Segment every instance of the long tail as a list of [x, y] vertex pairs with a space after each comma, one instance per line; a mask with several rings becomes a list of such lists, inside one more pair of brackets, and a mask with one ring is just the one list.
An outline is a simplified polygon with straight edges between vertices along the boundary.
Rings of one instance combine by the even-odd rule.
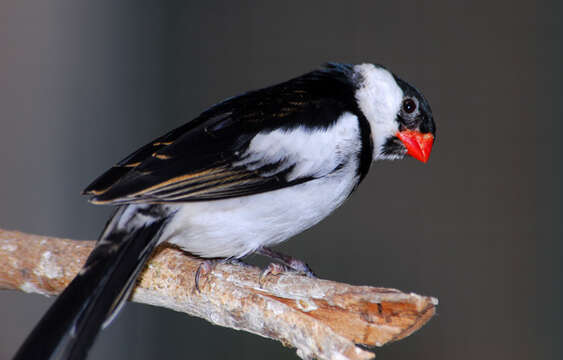
[[93, 343], [102, 326], [107, 325], [115, 316], [127, 299], [140, 272], [157, 244], [160, 233], [167, 219], [163, 216], [156, 218], [147, 216], [134, 205], [120, 207], [108, 223], [100, 239], [81, 270], [43, 317], [16, 354], [13, 360], [44, 359], [84, 359]]

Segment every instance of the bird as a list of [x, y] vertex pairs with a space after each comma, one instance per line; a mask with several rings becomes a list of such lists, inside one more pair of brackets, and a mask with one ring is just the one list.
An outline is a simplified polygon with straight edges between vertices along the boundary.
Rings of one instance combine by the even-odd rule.
[[255, 252], [280, 260], [289, 271], [296, 270], [312, 276], [312, 272], [304, 262], [277, 252], [272, 247], [317, 224], [342, 204], [358, 187], [375, 161], [401, 159], [408, 156], [427, 163], [435, 140], [436, 128], [430, 104], [417, 89], [381, 65], [370, 63], [355, 64], [328, 63], [319, 68], [284, 82], [223, 100], [190, 121], [141, 147], [94, 180], [83, 192], [93, 204], [115, 205], [115, 209], [84, 266], [43, 317], [19, 349], [14, 359], [85, 359], [100, 330], [113, 320], [128, 298], [137, 278], [156, 246], [166, 242], [205, 259], [240, 259]]

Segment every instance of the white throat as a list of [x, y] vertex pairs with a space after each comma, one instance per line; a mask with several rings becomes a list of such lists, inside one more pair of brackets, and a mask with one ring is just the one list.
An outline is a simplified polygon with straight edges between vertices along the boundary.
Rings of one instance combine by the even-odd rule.
[[394, 135], [398, 131], [399, 125], [396, 119], [398, 113], [400, 109], [403, 98], [403, 92], [395, 80], [392, 74], [386, 69], [370, 64], [361, 64], [354, 66], [354, 70], [360, 75], [361, 81], [356, 92], [356, 99], [361, 110], [366, 117], [371, 127], [373, 141], [374, 143], [373, 160], [386, 159], [390, 157], [382, 155], [382, 149], [387, 139]]

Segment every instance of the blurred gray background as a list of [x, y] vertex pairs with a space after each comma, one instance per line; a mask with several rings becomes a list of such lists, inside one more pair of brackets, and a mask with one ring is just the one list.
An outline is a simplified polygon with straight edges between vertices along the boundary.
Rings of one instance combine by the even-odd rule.
[[[407, 339], [378, 349], [378, 359], [430, 358], [435, 359], [563, 359], [562, 294], [562, 149], [563, 95], [561, 2], [518, 2], [278, 1], [0, 1], [0, 227], [42, 234], [82, 239], [96, 239], [111, 209], [89, 205], [80, 195], [81, 189], [112, 164], [151, 139], [187, 121], [220, 99], [295, 77], [328, 61], [383, 63], [423, 91], [432, 105], [438, 128], [437, 139], [430, 162], [426, 166], [411, 159], [392, 163], [377, 163], [360, 188], [345, 205], [318, 226], [284, 244], [280, 249], [306, 260], [321, 277], [352, 283], [393, 287], [439, 297], [438, 315], [424, 328]], [[130, 303], [114, 324], [99, 336], [90, 359], [184, 359], [188, 358], [295, 359], [295, 352], [270, 340], [210, 325], [205, 321], [157, 308]], [[9, 359], [54, 299], [6, 291], [0, 293], [0, 359]]]

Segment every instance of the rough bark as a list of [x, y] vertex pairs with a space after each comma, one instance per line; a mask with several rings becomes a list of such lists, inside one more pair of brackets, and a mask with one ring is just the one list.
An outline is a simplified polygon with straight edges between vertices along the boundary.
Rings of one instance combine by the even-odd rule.
[[[339, 359], [371, 359], [375, 354], [356, 344], [373, 347], [404, 338], [420, 328], [433, 316], [438, 302], [435, 298], [403, 293], [394, 289], [349, 285], [321, 279], [313, 279], [293, 274], [270, 275], [259, 285], [260, 269], [248, 266], [220, 264], [200, 280], [200, 292], [194, 289], [194, 273], [202, 261], [172, 247], [159, 247], [140, 277], [131, 300], [168, 308], [203, 318], [215, 324], [245, 331], [277, 340], [288, 346], [295, 347], [300, 358]], [[9, 289], [54, 296], [61, 292], [79, 270], [94, 245], [94, 241], [78, 241], [0, 230], [0, 289]]]

